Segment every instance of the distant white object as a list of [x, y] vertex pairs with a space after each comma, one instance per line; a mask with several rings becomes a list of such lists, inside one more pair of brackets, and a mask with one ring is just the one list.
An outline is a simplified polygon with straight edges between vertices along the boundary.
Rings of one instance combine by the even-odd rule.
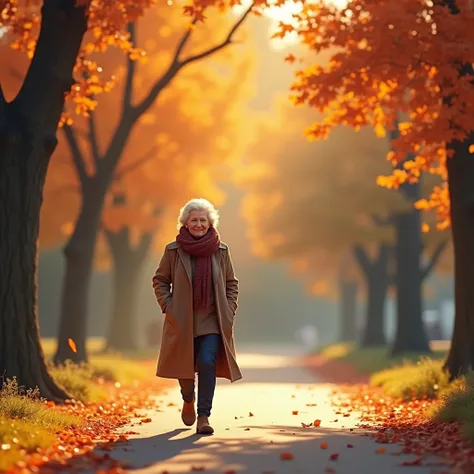
[[295, 336], [299, 343], [300, 343], [307, 349], [315, 349], [318, 345], [318, 338], [319, 340], [318, 330], [316, 326], [308, 324], [299, 328], [296, 332]]

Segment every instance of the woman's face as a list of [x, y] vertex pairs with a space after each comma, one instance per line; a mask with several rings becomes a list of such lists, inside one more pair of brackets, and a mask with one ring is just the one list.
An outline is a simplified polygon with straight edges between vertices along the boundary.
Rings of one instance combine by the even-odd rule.
[[209, 230], [210, 224], [207, 211], [203, 210], [192, 210], [186, 223], [186, 226], [193, 237], [198, 238], [203, 237], [207, 232]]

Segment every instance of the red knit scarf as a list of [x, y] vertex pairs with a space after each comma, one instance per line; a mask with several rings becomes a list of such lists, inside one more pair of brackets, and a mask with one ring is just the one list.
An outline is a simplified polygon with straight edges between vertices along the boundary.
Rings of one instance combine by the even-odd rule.
[[177, 236], [176, 240], [185, 252], [196, 258], [193, 280], [193, 297], [195, 309], [203, 309], [209, 307], [209, 300], [212, 282], [211, 277], [212, 266], [211, 257], [218, 249], [220, 244], [220, 238], [215, 228], [210, 227], [207, 233], [202, 237], [198, 239], [194, 238], [186, 227], [182, 226]]

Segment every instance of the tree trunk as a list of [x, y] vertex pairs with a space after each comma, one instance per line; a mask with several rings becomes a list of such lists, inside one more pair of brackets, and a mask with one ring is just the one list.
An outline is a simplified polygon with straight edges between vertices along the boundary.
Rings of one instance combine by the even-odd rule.
[[19, 385], [26, 389], [38, 387], [42, 397], [59, 402], [69, 398], [67, 393], [56, 385], [48, 372], [40, 343], [37, 313], [37, 246], [40, 211], [47, 168], [57, 143], [56, 130], [64, 105], [65, 94], [73, 84], [72, 71], [86, 27], [85, 9], [77, 6], [75, 1], [52, 1], [43, 4], [41, 28], [34, 56], [19, 93], [13, 102], [7, 104], [0, 87], [0, 329], [0, 384], [4, 383], [6, 379], [16, 377]]
[[339, 283], [340, 287], [340, 293], [341, 294], [339, 315], [340, 327], [339, 341], [353, 341], [356, 337], [356, 319], [357, 297], [358, 286], [356, 281], [341, 278]]
[[[421, 236], [421, 226], [420, 211], [414, 208], [408, 212], [395, 215], [394, 220], [396, 231], [395, 257], [396, 261], [396, 275], [395, 279], [397, 291], [397, 321], [395, 338], [392, 348], [392, 355], [408, 352], [429, 353], [430, 348], [422, 318], [422, 268], [421, 256], [423, 247]], [[414, 202], [420, 198], [420, 182], [416, 183], [404, 183], [400, 189], [410, 201]]]
[[113, 301], [107, 343], [107, 350], [123, 351], [136, 349], [137, 345], [135, 332], [136, 320], [134, 316], [140, 272], [152, 243], [153, 234], [148, 232], [143, 234], [138, 247], [133, 247], [130, 241], [129, 228], [125, 227], [117, 232], [105, 231], [113, 261]]
[[[89, 290], [94, 258], [95, 245], [100, 227], [100, 222], [107, 186], [104, 181], [96, 178], [90, 181], [84, 193], [84, 200], [74, 232], [64, 250], [66, 265], [62, 294], [58, 345], [54, 360], [56, 364], [64, 363], [67, 359], [76, 363], [88, 361], [86, 348], [87, 328], [87, 311]], [[74, 341], [76, 351], [74, 352], [69, 343], [69, 339]]]
[[387, 293], [391, 278], [389, 274], [389, 267], [390, 255], [392, 250], [390, 245], [380, 243], [377, 257], [371, 262], [368, 256], [361, 246], [355, 246], [354, 251], [355, 257], [365, 277], [367, 293], [366, 316], [361, 342], [361, 347], [379, 346], [387, 344], [384, 332], [384, 325], [385, 303]]
[[474, 158], [469, 152], [468, 147], [474, 140], [474, 133], [471, 133], [467, 140], [461, 143], [457, 142], [450, 144], [449, 148], [454, 151], [454, 156], [447, 159], [448, 181], [451, 209], [451, 226], [454, 254], [455, 317], [451, 346], [445, 365], [452, 378], [465, 374], [474, 366], [474, 245]]

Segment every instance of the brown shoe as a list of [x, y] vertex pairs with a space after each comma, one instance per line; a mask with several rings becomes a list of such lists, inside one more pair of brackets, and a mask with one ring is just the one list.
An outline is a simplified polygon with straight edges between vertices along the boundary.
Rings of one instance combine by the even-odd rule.
[[214, 433], [214, 429], [209, 425], [208, 418], [207, 416], [199, 416], [198, 415], [196, 432], [199, 434], [205, 434], [209, 435]]
[[181, 416], [183, 423], [187, 426], [191, 426], [195, 423], [196, 419], [196, 412], [195, 408], [194, 399], [193, 402], [183, 402], [183, 406], [181, 414]]

